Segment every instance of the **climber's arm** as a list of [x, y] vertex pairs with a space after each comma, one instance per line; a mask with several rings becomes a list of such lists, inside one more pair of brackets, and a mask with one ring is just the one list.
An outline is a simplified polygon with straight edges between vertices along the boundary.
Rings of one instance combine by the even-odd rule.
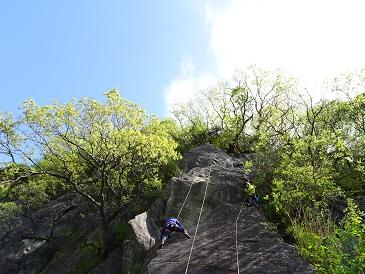
[[185, 230], [182, 224], [177, 220], [176, 219], [176, 224], [178, 228], [179, 232], [184, 233]]

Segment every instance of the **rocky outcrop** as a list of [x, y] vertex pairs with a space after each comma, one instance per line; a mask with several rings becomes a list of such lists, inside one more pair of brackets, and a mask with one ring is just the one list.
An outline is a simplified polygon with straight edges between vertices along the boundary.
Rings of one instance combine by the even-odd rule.
[[[132, 219], [119, 216], [110, 226], [110, 248], [107, 258], [101, 258], [101, 233], [99, 216], [79, 198], [68, 195], [58, 198], [33, 214], [33, 219], [22, 217], [16, 221], [14, 230], [8, 235], [2, 235], [0, 230], [0, 273], [8, 274], [23, 273], [91, 273], [95, 274], [142, 273], [154, 274], [173, 273], [184, 273], [188, 265], [188, 273], [236, 273], [239, 265], [240, 273], [313, 273], [311, 267], [299, 257], [296, 248], [284, 243], [274, 227], [267, 223], [260, 211], [253, 207], [243, 206], [241, 212], [242, 198], [242, 184], [247, 180], [247, 176], [243, 171], [243, 158], [235, 158], [210, 145], [205, 145], [192, 150], [186, 154], [182, 162], [183, 169], [180, 175], [171, 179], [160, 198], [156, 200], [149, 210]], [[207, 182], [208, 186], [200, 221], [193, 247], [193, 238], [188, 240], [179, 235], [174, 235], [166, 242], [164, 249], [158, 249], [161, 223], [164, 217], [180, 215], [179, 218], [193, 237], [196, 230]], [[238, 248], [238, 266], [237, 258], [236, 238]], [[238, 219], [236, 231], [236, 218], [241, 211]], [[191, 258], [188, 264], [191, 249]]]
[[[157, 201], [149, 211], [138, 216], [129, 222], [135, 237], [134, 243], [139, 246], [141, 252], [145, 251], [144, 272], [149, 274], [178, 273], [184, 273], [188, 264], [188, 273], [237, 273], [237, 267], [243, 273], [314, 273], [311, 267], [299, 256], [297, 251], [294, 247], [283, 242], [277, 231], [267, 223], [259, 210], [253, 207], [244, 206], [238, 219], [237, 232], [235, 222], [240, 210], [242, 202], [242, 185], [246, 178], [242, 168], [242, 160], [233, 158], [222, 151], [210, 145], [204, 145], [189, 152], [184, 158], [183, 163], [184, 171], [178, 177], [174, 177], [165, 189], [161, 200]], [[157, 249], [158, 238], [160, 224], [163, 217], [172, 216], [177, 216], [181, 210], [180, 219], [188, 230], [190, 234], [194, 236], [207, 183], [208, 185], [206, 198], [193, 248], [192, 247], [193, 239], [187, 240], [179, 235], [175, 235], [169, 239], [163, 249]], [[191, 189], [183, 209], [182, 206], [191, 184]], [[238, 242], [238, 266], [237, 260], [236, 237]], [[191, 248], [191, 259], [188, 263]]]
[[[95, 265], [101, 262], [100, 251], [101, 240], [100, 237], [100, 220], [93, 210], [92, 211], [83, 200], [72, 195], [65, 195], [49, 203], [37, 211], [32, 213], [32, 218], [27, 218], [21, 217], [17, 220], [16, 224], [11, 233], [4, 237], [0, 243], [0, 273], [5, 274], [15, 274], [22, 273], [26, 274], [35, 273], [86, 273]], [[117, 267], [117, 263], [113, 263], [113, 267]]]
[[[346, 216], [346, 211], [348, 204], [347, 199], [344, 197], [336, 197], [329, 200], [329, 211], [330, 209], [332, 219], [334, 220], [337, 225], [342, 226], [343, 224], [344, 217]], [[358, 207], [361, 211], [365, 212], [365, 197], [361, 196], [354, 202], [357, 203]]]

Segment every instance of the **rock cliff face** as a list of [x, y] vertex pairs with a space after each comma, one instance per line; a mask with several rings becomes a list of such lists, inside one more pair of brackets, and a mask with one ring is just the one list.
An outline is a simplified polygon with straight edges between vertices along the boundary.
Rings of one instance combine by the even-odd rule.
[[[242, 169], [242, 160], [235, 159], [210, 145], [204, 145], [193, 150], [184, 157], [183, 165], [185, 169], [178, 177], [174, 177], [165, 189], [162, 199], [157, 201], [149, 211], [138, 216], [129, 222], [134, 233], [136, 242], [142, 255], [143, 250], [147, 253], [144, 265], [144, 272], [149, 274], [178, 273], [184, 273], [188, 269], [187, 273], [237, 273], [237, 268], [242, 273], [314, 273], [311, 267], [300, 258], [295, 248], [283, 242], [277, 231], [268, 224], [259, 210], [254, 207], [243, 206], [241, 213], [242, 197], [242, 184], [247, 178]], [[157, 249], [160, 224], [163, 217], [177, 216], [181, 210], [179, 218], [192, 236], [188, 241], [178, 234], [170, 238], [163, 249]], [[193, 240], [206, 188], [206, 196], [195, 240]], [[131, 262], [134, 255], [132, 251], [128, 256], [124, 256], [124, 260]], [[182, 208], [186, 196], [186, 202]], [[191, 190], [187, 197], [190, 186]], [[191, 249], [191, 260], [189, 257]]]
[[[46, 206], [32, 214], [33, 219], [20, 217], [17, 222], [11, 233], [2, 236], [0, 243], [0, 274], [17, 274], [50, 273], [55, 274], [60, 273], [88, 273], [90, 269], [101, 261], [99, 254], [100, 248], [100, 221], [97, 214], [91, 210], [84, 201], [71, 195], [65, 195], [53, 201], [49, 202]], [[114, 245], [115, 250], [110, 255], [108, 259], [99, 266], [100, 269], [104, 269], [109, 261], [121, 250]], [[118, 259], [113, 261], [113, 267], [117, 272], [111, 273], [120, 273], [121, 265], [120, 255]], [[109, 234], [113, 237], [112, 226]]]
[[[61, 197], [34, 213], [34, 220], [22, 217], [16, 222], [14, 230], [7, 236], [0, 231], [0, 273], [8, 274], [23, 273], [87, 273], [100, 274], [137, 273], [159, 274], [170, 273], [184, 273], [188, 265], [188, 273], [237, 273], [238, 266], [241, 273], [313, 273], [311, 267], [299, 257], [295, 248], [283, 242], [276, 230], [269, 225], [259, 210], [253, 207], [243, 206], [241, 211], [242, 199], [242, 185], [247, 178], [241, 166], [244, 159], [236, 159], [210, 145], [204, 145], [193, 150], [186, 154], [182, 163], [184, 169], [179, 176], [173, 178], [166, 187], [161, 198], [154, 203], [149, 210], [135, 217], [119, 216], [110, 227], [110, 250], [107, 258], [100, 258], [100, 221], [97, 215], [81, 200], [70, 195]], [[180, 215], [179, 218], [188, 230], [192, 238], [188, 240], [179, 235], [174, 235], [166, 242], [164, 249], [158, 249], [161, 221], [164, 217]], [[193, 239], [205, 194], [206, 194], [195, 241]], [[28, 232], [37, 237], [24, 239]], [[57, 224], [51, 227], [56, 218]], [[50, 234], [54, 235], [48, 240]]]

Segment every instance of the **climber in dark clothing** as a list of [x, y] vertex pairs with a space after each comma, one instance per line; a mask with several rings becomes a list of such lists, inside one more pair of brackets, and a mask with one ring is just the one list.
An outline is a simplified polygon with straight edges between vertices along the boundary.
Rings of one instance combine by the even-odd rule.
[[175, 218], [169, 217], [171, 218], [166, 218], [164, 221], [161, 232], [161, 244], [159, 248], [162, 248], [167, 238], [169, 238], [172, 232], [183, 233], [186, 238], [190, 238], [190, 237], [186, 229], [184, 229], [183, 225]]

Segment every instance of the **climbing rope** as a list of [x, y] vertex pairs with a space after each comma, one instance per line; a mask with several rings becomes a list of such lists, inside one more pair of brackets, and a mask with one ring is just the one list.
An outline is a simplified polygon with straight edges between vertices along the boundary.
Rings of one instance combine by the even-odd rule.
[[208, 179], [207, 181], [204, 195], [201, 207], [197, 224], [195, 231], [195, 233], [193, 239], [192, 245], [191, 247], [189, 256], [187, 264], [185, 271], [185, 274], [187, 274], [189, 265], [190, 262], [193, 249], [196, 237], [202, 213], [205, 201], [208, 187], [210, 179], [210, 176], [212, 164], [209, 169]]
[[177, 216], [177, 219], [179, 219], [179, 217], [184, 207], [189, 195], [191, 190], [196, 178], [203, 172], [198, 172], [194, 177], [191, 183], [186, 196], [183, 203]]
[[238, 238], [238, 221], [240, 217], [243, 207], [244, 204], [246, 199], [246, 194], [241, 205], [239, 212], [235, 221], [235, 236], [236, 250], [236, 254], [237, 272], [238, 274], [240, 273], [239, 264], [239, 255]]

